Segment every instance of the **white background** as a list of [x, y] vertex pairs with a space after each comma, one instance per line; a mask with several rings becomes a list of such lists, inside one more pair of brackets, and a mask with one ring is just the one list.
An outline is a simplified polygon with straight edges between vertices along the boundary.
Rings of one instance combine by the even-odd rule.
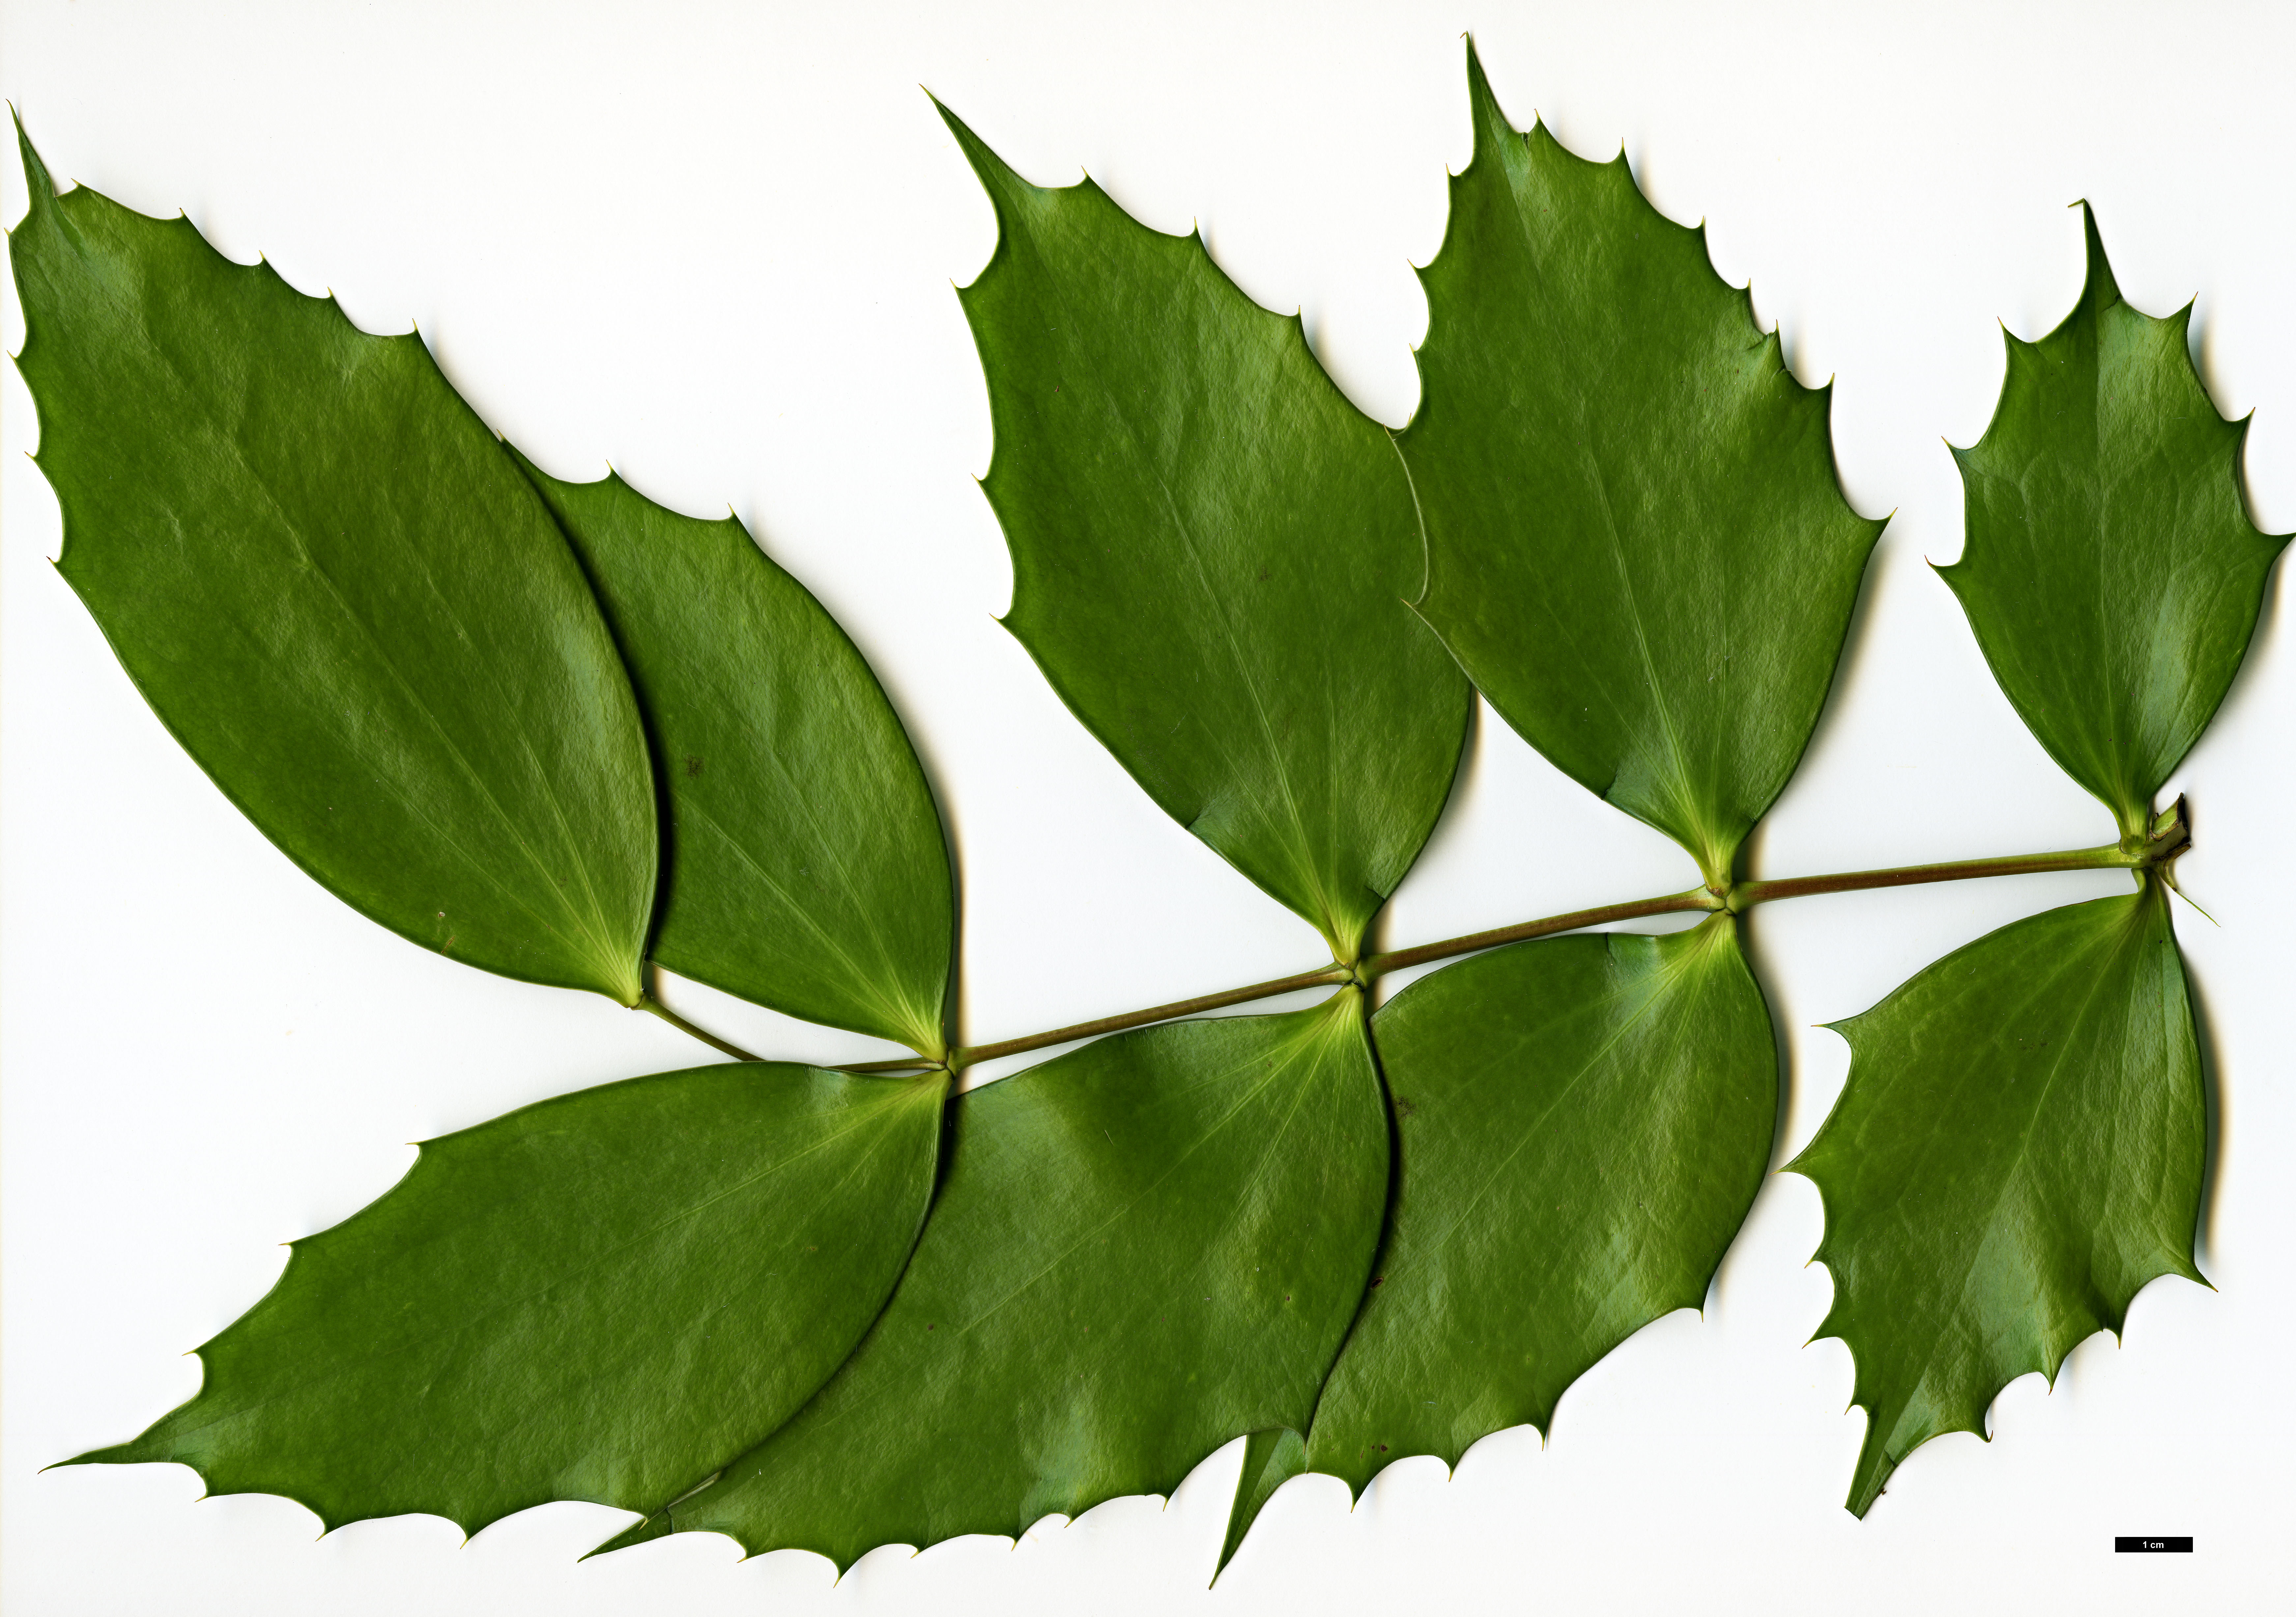
[[[2296, 28], [2265, 7], [1192, 5], [125, 4], [0, 4], [0, 80], [55, 171], [154, 214], [184, 210], [232, 258], [264, 256], [378, 332], [418, 327], [484, 416], [562, 476], [619, 468], [648, 494], [700, 515], [734, 508], [852, 630], [913, 727], [955, 826], [966, 882], [966, 1037], [978, 1042], [1315, 965], [1315, 936], [1162, 817], [1062, 709], [1002, 628], [1010, 569], [976, 479], [991, 454], [983, 381], [954, 291], [991, 250], [992, 214], [918, 86], [928, 86], [1039, 183], [1093, 174], [1145, 222], [1206, 231], [1214, 256], [1263, 305], [1293, 309], [1350, 396], [1390, 425], [1411, 415], [1426, 305], [1410, 269], [1441, 242], [1447, 170], [1469, 156], [1460, 33], [1472, 26], [1504, 105], [1591, 157], [1625, 150], [1662, 210], [1708, 226], [1718, 269], [1753, 292], [1804, 381], [1832, 378], [1841, 476], [1860, 511], [1897, 514], [1879, 548], [1834, 705], [1758, 849], [1761, 874], [1783, 874], [2100, 843], [2110, 817], [2053, 769], [1990, 683], [1955, 603], [1924, 564], [1958, 554], [1961, 496], [1945, 447], [1982, 431], [2003, 371], [1997, 324], [2037, 337], [2070, 307], [2082, 272], [2077, 197], [2093, 201], [2126, 295], [2156, 315], [2197, 297], [2194, 350], [2224, 413], [2257, 412], [2245, 475], [2262, 526], [2296, 528], [2296, 130], [2285, 102]], [[1130, 1498], [1025, 1536], [874, 1553], [838, 1586], [825, 1561], [697, 1535], [577, 1566], [621, 1514], [564, 1504], [508, 1520], [472, 1541], [430, 1516], [357, 1524], [323, 1539], [299, 1506], [261, 1496], [206, 1502], [185, 1468], [37, 1468], [135, 1432], [197, 1386], [192, 1348], [263, 1293], [291, 1238], [334, 1222], [390, 1186], [418, 1140], [554, 1093], [702, 1058], [700, 1047], [600, 998], [497, 981], [410, 948], [312, 885], [231, 809], [155, 722], [48, 562], [61, 541], [24, 386], [0, 377], [4, 843], [4, 1605], [11, 1617], [206, 1613], [1068, 1612], [1420, 1610], [2267, 1610], [2287, 1572], [2296, 1134], [2288, 1006], [2292, 666], [2278, 608], [2216, 726], [2179, 776], [2199, 826], [2185, 884], [2221, 924], [2178, 913], [2202, 1001], [2220, 1127], [2201, 1252], [2217, 1291], [2166, 1279], [2137, 1298], [2124, 1345], [2092, 1338], [2051, 1391], [2029, 1375], [1996, 1403], [1991, 1445], [1957, 1435], [1921, 1449], [1863, 1524], [1840, 1508], [1862, 1427], [1841, 1344], [1803, 1345], [1828, 1306], [1815, 1191], [1791, 1175], [1769, 1180], [1708, 1302], [1645, 1329], [1569, 1392], [1547, 1442], [1524, 1429], [1488, 1439], [1449, 1480], [1431, 1458], [1397, 1465], [1351, 1514], [1336, 1481], [1293, 1483], [1208, 1596], [1237, 1451], [1212, 1457], [1168, 1502]], [[1692, 884], [1690, 862], [1485, 723], [1468, 784], [1392, 911], [1390, 945]], [[1808, 1137], [1840, 1088], [1847, 1051], [1814, 1023], [1860, 1011], [1938, 954], [2034, 909], [2121, 889], [2088, 874], [1804, 900], [1759, 913], [1758, 960], [1788, 1044], [1781, 1162]], [[856, 1060], [873, 1048], [673, 983], [691, 1015], [774, 1055]], [[2193, 1557], [2115, 1557], [2114, 1534], [2193, 1533]], [[5, 218], [22, 212], [21, 177], [0, 162]]]

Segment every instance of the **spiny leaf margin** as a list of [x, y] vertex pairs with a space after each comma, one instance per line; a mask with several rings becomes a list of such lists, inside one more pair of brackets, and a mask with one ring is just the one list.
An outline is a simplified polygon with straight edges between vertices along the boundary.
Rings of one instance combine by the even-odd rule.
[[1397, 441], [1414, 479], [1427, 531], [1428, 583], [1418, 609], [1501, 717], [1569, 776], [1680, 842], [1718, 891], [1731, 882], [1739, 847], [1792, 775], [1825, 702], [1870, 554], [1885, 523], [1857, 516], [1843, 496], [1831, 455], [1830, 388], [1804, 389], [1784, 365], [1778, 334], [1758, 326], [1748, 291], [1722, 282], [1696, 229], [1668, 221], [1643, 195], [1623, 158], [1595, 164], [1567, 152], [1541, 122], [1518, 135], [1499, 106], [1470, 40], [1466, 62], [1476, 154], [1453, 179], [1444, 247], [1419, 275], [1430, 302], [1430, 332], [1418, 354], [1423, 401]]
[[1168, 236], [1134, 221], [1089, 178], [1064, 189], [1030, 185], [945, 107], [939, 111], [996, 209], [998, 245], [961, 299], [987, 373], [996, 449], [983, 488], [1006, 537], [1015, 570], [1013, 605], [1004, 620], [1068, 707], [1162, 808], [1273, 897], [1317, 926], [1341, 961], [1355, 960], [1370, 920], [1406, 874], [1449, 797], [1472, 708], [1468, 685], [1404, 604], [1419, 591], [1423, 555], [1411, 485], [1384, 431], [1343, 397], [1308, 347], [1300, 320], [1261, 309], [1212, 262], [1201, 234]]
[[198, 1350], [205, 1371], [199, 1393], [136, 1438], [65, 1464], [184, 1463], [216, 1495], [267, 1492], [302, 1503], [331, 1531], [352, 1521], [419, 1512], [446, 1517], [469, 1533], [532, 1506], [566, 1498], [646, 1511], [668, 1490], [778, 1426], [843, 1362], [889, 1294], [923, 1223], [937, 1166], [946, 1079], [869, 1078], [778, 1063], [738, 1063], [668, 1072], [573, 1092], [425, 1143], [398, 1186], [337, 1226], [291, 1244], [288, 1266], [265, 1298]]
[[[1833, 1276], [1834, 1301], [1814, 1337], [1841, 1339], [1857, 1364], [1854, 1401], [1869, 1414], [1848, 1507], [1863, 1517], [1904, 1458], [1929, 1439], [1949, 1432], [1985, 1432], [1985, 1413], [2002, 1386], [2029, 1372], [2054, 1380], [2067, 1352], [2097, 1330], [2120, 1332], [2134, 1295], [2152, 1279], [2170, 1274], [2206, 1285], [2194, 1261], [2208, 1111], [2196, 1033], [2163, 882], [2149, 875], [2136, 893], [2043, 912], [1984, 936], [1926, 968], [1866, 1014], [1833, 1025], [1852, 1047], [1852, 1070], [1836, 1104], [1808, 1145], [1786, 1167], [1819, 1187], [1826, 1228], [1814, 1256]], [[2041, 1110], [2058, 1095], [2064, 1064], [2082, 1039], [2093, 1052], [2053, 1118]], [[2044, 1072], [2035, 1068], [2054, 1040], [2057, 1051]]]
[[1961, 603], [1997, 682], [2052, 759], [2113, 812], [2125, 838], [2141, 839], [2150, 825], [2155, 795], [2210, 722], [2243, 662], [2258, 622], [2270, 571], [2291, 536], [2265, 536], [2248, 517], [2241, 468], [2251, 416], [2229, 423], [2218, 415], [2189, 352], [2190, 303], [2164, 320], [2146, 316], [2125, 301], [2109, 265], [2093, 210], [2082, 202], [2086, 279], [2071, 312], [2037, 343], [2003, 331], [2007, 363], [1994, 416], [1975, 445], [1951, 449], [1964, 485], [1966, 542], [1961, 558], [1937, 570]]
[[305, 297], [263, 262], [241, 267], [214, 251], [187, 219], [154, 220], [82, 187], [60, 194], [19, 122], [17, 137], [32, 202], [9, 244], [28, 334], [16, 362], [42, 412], [40, 464], [62, 508], [66, 541], [57, 564], [161, 721], [225, 794], [291, 860], [360, 913], [422, 946], [501, 974], [637, 1003], [658, 861], [653, 785], [636, 707], [611, 636], [562, 535], [491, 432], [453, 389], [418, 336], [362, 333], [332, 300]]

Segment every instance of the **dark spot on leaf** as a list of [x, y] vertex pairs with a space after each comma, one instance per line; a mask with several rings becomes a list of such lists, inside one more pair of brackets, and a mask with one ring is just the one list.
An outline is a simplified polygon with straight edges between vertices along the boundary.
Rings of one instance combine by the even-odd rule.
[[704, 766], [703, 761], [700, 757], [688, 755], [685, 760], [685, 774], [689, 778], [696, 777], [701, 775]]

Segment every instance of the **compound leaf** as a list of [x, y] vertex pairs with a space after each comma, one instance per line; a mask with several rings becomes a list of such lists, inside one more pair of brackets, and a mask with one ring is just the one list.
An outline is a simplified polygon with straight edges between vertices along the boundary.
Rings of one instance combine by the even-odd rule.
[[529, 1506], [570, 1498], [644, 1510], [776, 1427], [838, 1367], [881, 1309], [915, 1239], [933, 1181], [946, 1081], [860, 1077], [786, 1064], [741, 1063], [640, 1078], [555, 1098], [426, 1144], [409, 1175], [387, 1195], [333, 1228], [295, 1244], [286, 1271], [265, 1300], [200, 1350], [206, 1375], [200, 1394], [133, 1441], [71, 1463], [181, 1462], [199, 1471], [213, 1493], [268, 1492], [298, 1499], [332, 1528], [352, 1520], [416, 1511], [446, 1516], [469, 1531]]
[[1294, 1014], [1167, 1024], [1109, 1038], [959, 1098], [949, 1174], [916, 1253], [884, 1315], [850, 1362], [790, 1424], [696, 1490], [610, 1542], [615, 1548], [681, 1530], [726, 1532], [753, 1554], [786, 1547], [816, 1550], [843, 1568], [873, 1547], [896, 1541], [923, 1547], [962, 1533], [1020, 1534], [1048, 1513], [1074, 1516], [1116, 1495], [1169, 1491], [1202, 1457], [1239, 1434], [1304, 1424], [1362, 1293], [1379, 1232], [1387, 1185], [1388, 1124], [1356, 990], [1347, 989], [1323, 1006]]
[[2209, 724], [2240, 666], [2259, 613], [2267, 574], [2289, 536], [2264, 536], [2247, 517], [2239, 470], [2248, 423], [2219, 418], [2193, 365], [2186, 342], [2190, 305], [2165, 320], [2144, 316], [2121, 299], [2093, 216], [2083, 203], [2087, 280], [2070, 315], [2038, 343], [2005, 333], [2007, 368], [1995, 415], [1978, 444], [1954, 452], [1964, 484], [1966, 541], [1962, 559], [1939, 570], [1961, 601], [1996, 679], [2057, 764], [2114, 811], [2125, 836], [2144, 835], [2155, 793]]
[[[1522, 1423], [1546, 1429], [1558, 1399], [1573, 1381], [1642, 1326], [1678, 1308], [1696, 1308], [1760, 1186], [1773, 1136], [1777, 1076], [1769, 1012], [1741, 955], [1734, 918], [1721, 914], [1682, 934], [1589, 934], [1520, 944], [1473, 957], [1415, 982], [1379, 1012], [1374, 1031], [1397, 1114], [1398, 1195], [1372, 1290], [1318, 1403], [1300, 1467], [1341, 1477], [1357, 1493], [1386, 1465], [1414, 1454], [1435, 1454], [1452, 1465], [1480, 1437]], [[1229, 1553], [1274, 1486], [1239, 1492]]]
[[1410, 867], [1445, 803], [1464, 735], [1471, 696], [1456, 668], [1403, 603], [1420, 590], [1423, 556], [1410, 485], [1384, 431], [1341, 395], [1308, 348], [1300, 322], [1260, 309], [1211, 262], [1200, 236], [1169, 237], [1136, 223], [1092, 182], [1046, 190], [1025, 183], [957, 119], [943, 112], [995, 206], [1000, 237], [989, 263], [962, 297], [988, 375], [996, 449], [984, 488], [1008, 539], [1015, 573], [1008, 624], [1068, 705], [1161, 807], [1276, 899], [1318, 926], [1341, 960], [1354, 960], [1366, 923]]
[[657, 870], [656, 808], [642, 728], [623, 667], [582, 574], [549, 514], [492, 434], [446, 382], [420, 339], [362, 334], [331, 300], [304, 297], [265, 265], [241, 267], [212, 250], [187, 220], [144, 218], [82, 187], [61, 197], [19, 128], [32, 208], [10, 241], [28, 331], [19, 365], [42, 410], [41, 465], [62, 503], [67, 538], [59, 566], [163, 723], [235, 804], [291, 858], [352, 907], [414, 941], [490, 971], [636, 1001]]
[[1747, 292], [1727, 287], [1710, 267], [1702, 233], [1669, 222], [1640, 193], [1623, 158], [1598, 165], [1570, 155], [1541, 125], [1518, 136], [1497, 105], [1471, 45], [1468, 75], [1477, 154], [1453, 181], [1446, 244], [1422, 277], [1431, 306], [1421, 411], [1398, 440], [1425, 516], [1429, 582], [1419, 609], [1499, 714], [1566, 773], [1692, 851], [1710, 882], [1727, 882], [1737, 847], [1791, 776], [1824, 702], [1878, 523], [1857, 516], [1841, 494], [1831, 460], [1826, 391], [1804, 390], [1784, 365], [1778, 336], [1759, 330]]
[[652, 955], [670, 970], [800, 1017], [881, 1036], [939, 1057], [954, 931], [950, 871], [939, 813], [909, 738], [867, 664], [837, 623], [801, 584], [771, 561], [732, 515], [714, 522], [684, 516], [647, 500], [616, 475], [584, 485], [561, 481], [521, 461], [582, 560], [619, 644], [650, 730], [668, 804], [662, 913]]
[[1925, 969], [1869, 1012], [1839, 1025], [1854, 1055], [1843, 1095], [1811, 1143], [1790, 1167], [1819, 1186], [1826, 1228], [1815, 1257], [1832, 1272], [1835, 1300], [1817, 1334], [1841, 1337], [1857, 1358], [1856, 1399], [1869, 1416], [1848, 1506], [1863, 1516], [1908, 1452], [1943, 1432], [1982, 1432], [1986, 1409], [2002, 1385], [2030, 1371], [2053, 1378], [2065, 1354], [2095, 1330], [2120, 1331], [2134, 1293], [2158, 1275], [2202, 1279], [2193, 1258], [2204, 1156], [2205, 1104], [2194, 1028], [2162, 882], [2149, 878], [2139, 893], [2051, 910], [1987, 935]]

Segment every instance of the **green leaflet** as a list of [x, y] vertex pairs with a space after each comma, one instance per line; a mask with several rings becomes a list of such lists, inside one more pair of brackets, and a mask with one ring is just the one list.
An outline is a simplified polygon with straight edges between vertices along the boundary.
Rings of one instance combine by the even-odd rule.
[[1017, 1535], [1051, 1512], [1074, 1516], [1116, 1495], [1169, 1491], [1203, 1456], [1237, 1434], [1304, 1423], [1363, 1291], [1387, 1194], [1388, 1128], [1355, 989], [1307, 1012], [1160, 1025], [1106, 1039], [958, 1100], [949, 1175], [894, 1300], [853, 1359], [792, 1422], [709, 1482], [609, 1543], [611, 1549], [681, 1530], [725, 1532], [751, 1552], [803, 1547], [845, 1566], [882, 1543], [928, 1545], [967, 1532]]
[[547, 1101], [430, 1143], [399, 1186], [336, 1227], [296, 1244], [285, 1273], [265, 1300], [200, 1350], [207, 1374], [200, 1394], [133, 1441], [72, 1463], [181, 1462], [198, 1469], [213, 1493], [269, 1492], [296, 1498], [332, 1528], [352, 1520], [416, 1511], [446, 1516], [470, 1532], [520, 1509], [562, 1498], [646, 1509], [778, 1425], [836, 1369], [878, 1312], [914, 1243], [933, 1183], [945, 1081], [865, 1078], [780, 1063], [732, 1063], [632, 1079]]
[[1284, 1483], [1308, 1469], [1307, 1446], [1300, 1432], [1288, 1429], [1274, 1429], [1250, 1433], [1214, 1580], [1234, 1557], [1259, 1513]]
[[177, 740], [267, 837], [332, 892], [395, 932], [456, 959], [528, 981], [590, 989], [635, 1005], [656, 880], [656, 808], [639, 718], [610, 635], [556, 526], [490, 432], [454, 392], [418, 338], [363, 335], [331, 300], [304, 298], [265, 266], [239, 267], [212, 250], [185, 219], [148, 219], [81, 187], [62, 198], [19, 128], [32, 208], [11, 242], [29, 332], [19, 364], [43, 415], [39, 463], [62, 505], [68, 537], [59, 569], [94, 616], [135, 684]]
[[[1318, 1402], [1300, 1468], [1338, 1475], [1357, 1494], [1389, 1463], [1432, 1453], [1452, 1465], [1481, 1436], [1525, 1423], [1545, 1429], [1564, 1389], [1631, 1334], [1673, 1309], [1696, 1307], [1760, 1186], [1773, 1136], [1778, 1071], [1768, 1010], [1741, 955], [1734, 917], [1718, 914], [1692, 931], [1663, 936], [1588, 934], [1520, 944], [1470, 958], [1415, 982], [1379, 1012], [1374, 1029], [1397, 1115], [1399, 1193], [1372, 1292]], [[1240, 1489], [1228, 1554], [1250, 1521]], [[1254, 1514], [1274, 1486], [1247, 1503]]]
[[1856, 1398], [1869, 1417], [1848, 1505], [1862, 1516], [1908, 1452], [1942, 1432], [1982, 1432], [1986, 1409], [2002, 1385], [2031, 1370], [2053, 1378], [2066, 1352], [2097, 1329], [2120, 1330], [2130, 1299], [2151, 1278], [2169, 1273], [2201, 1281], [2193, 1256], [2204, 1156], [2205, 1104], [2194, 1029], [2162, 884], [2150, 880], [2137, 894], [2054, 909], [1987, 935], [1927, 968], [1870, 1011], [1837, 1026], [1853, 1047], [1852, 1073], [1833, 1111], [1792, 1168], [1820, 1186], [1826, 1231], [1816, 1255], [1833, 1276], [1835, 1301], [1818, 1334], [1841, 1337], [1857, 1358]]
[[1309, 1464], [1361, 1488], [1395, 1457], [1431, 1452], [1453, 1465], [1480, 1436], [1526, 1422], [1544, 1429], [1563, 1389], [1629, 1334], [1674, 1309], [1696, 1308], [1762, 1181], [1776, 1108], [1776, 1060], [1767, 1008], [1740, 954], [1734, 917], [1718, 914], [1692, 931], [1660, 937], [1594, 933], [1513, 946], [1431, 974], [1381, 1010], [1374, 1030], [1397, 1108], [1401, 1191], [1376, 1288], [1332, 1373], [1309, 1433]]
[[1005, 620], [1070, 708], [1161, 807], [1270, 894], [1319, 927], [1341, 961], [1354, 961], [1366, 924], [1410, 867], [1446, 801], [1471, 710], [1467, 685], [1402, 603], [1420, 592], [1423, 557], [1410, 485], [1382, 428], [1348, 403], [1308, 349], [1300, 324], [1258, 308], [1213, 265], [1199, 237], [1168, 237], [1133, 222], [1091, 181], [1054, 191], [1029, 185], [945, 109], [943, 114], [995, 205], [1000, 235], [991, 261], [962, 297], [988, 375], [996, 450], [984, 488], [1007, 536], [1014, 568], [1013, 605]]
[[614, 476], [584, 485], [554, 480], [521, 459], [586, 568], [627, 661], [652, 740], [668, 800], [663, 913], [652, 955], [670, 970], [798, 1016], [891, 1038], [936, 1058], [944, 1054], [943, 1012], [954, 936], [951, 877], [938, 810], [908, 738], [870, 669], [839, 626], [803, 587], [765, 555], [735, 518], [702, 521], [663, 509]]
[[1883, 524], [1859, 518], [1844, 501], [1831, 465], [1826, 392], [1804, 390], [1784, 366], [1778, 338], [1757, 328], [1748, 294], [1719, 281], [1698, 231], [1668, 222], [1639, 193], [1623, 156], [1604, 166], [1572, 157], [1540, 126], [1518, 137], [1496, 103], [1470, 45], [1469, 83], [1477, 156], [1451, 183], [1451, 216], [1443, 250], [1422, 275], [1431, 314], [1420, 358], [1425, 401], [1399, 441], [1424, 514], [1430, 562], [1422, 612], [1499, 714], [1562, 770], [1688, 849], [1710, 883], [1727, 884], [1736, 849], [1791, 776], [1824, 701], [1869, 553]]
[[2082, 203], [2087, 259], [2086, 284], [2070, 316], [2037, 344], [2006, 334], [2007, 369], [1993, 422], [1975, 446], [1953, 451], [1965, 486], [1966, 542], [1963, 559], [1939, 570], [1961, 601], [1997, 680], [2055, 762], [2114, 811], [2125, 837], [2145, 833], [2155, 793], [2209, 724], [2239, 667], [2260, 611], [2266, 578], [2289, 536], [2265, 537], [2249, 521], [2240, 488], [2240, 457], [2249, 423], [2223, 421], [2207, 395], [2187, 352], [2188, 306], [2166, 320], [2149, 318], [2120, 299], [2093, 216]]

